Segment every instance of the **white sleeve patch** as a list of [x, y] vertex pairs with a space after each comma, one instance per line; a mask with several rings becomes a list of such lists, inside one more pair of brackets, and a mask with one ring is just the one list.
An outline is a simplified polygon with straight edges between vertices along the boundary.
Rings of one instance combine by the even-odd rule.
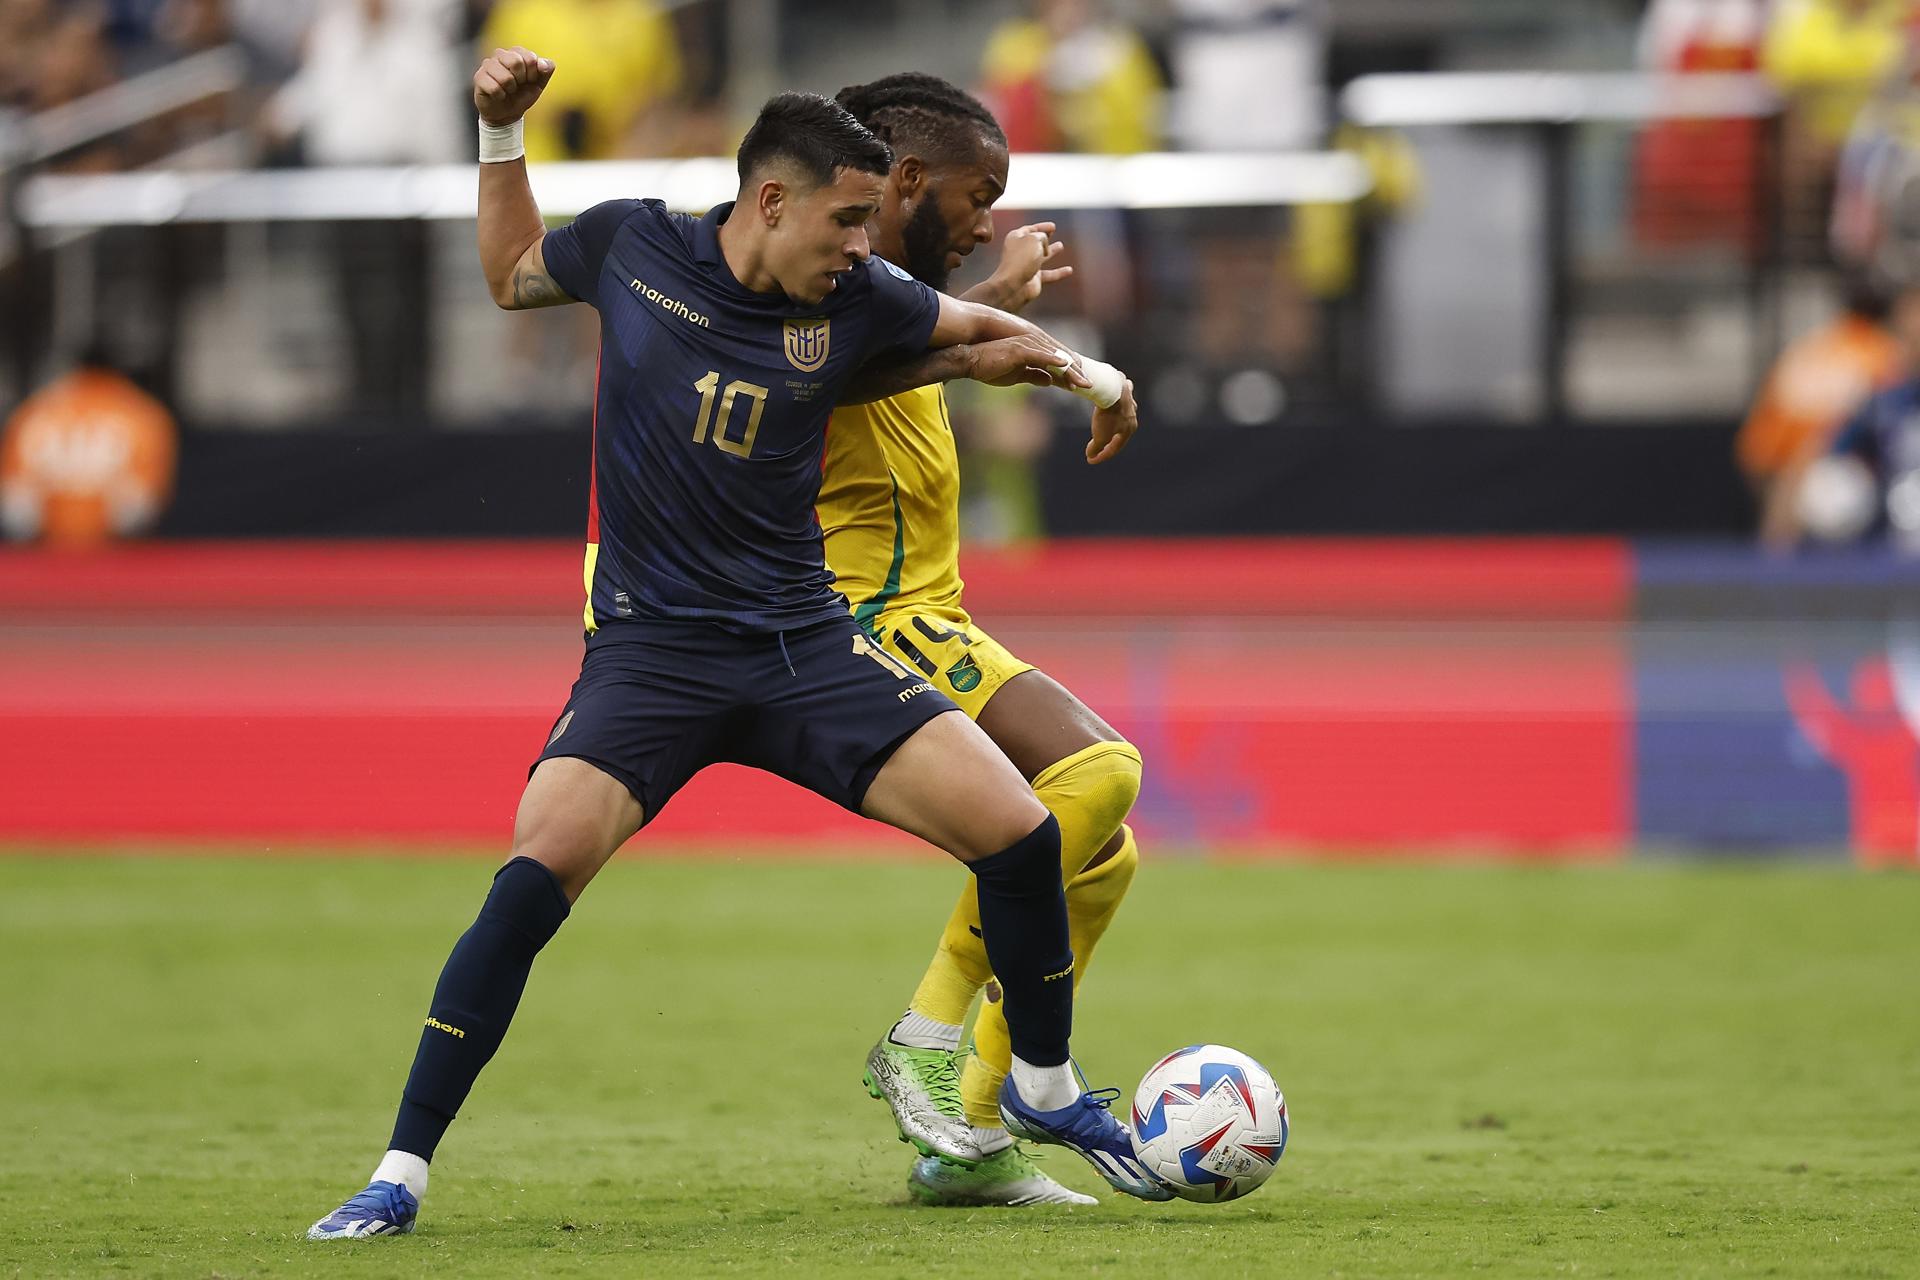
[[883, 258], [872, 254], [872, 260], [877, 262], [895, 277], [903, 281], [910, 281], [914, 278], [906, 271]]

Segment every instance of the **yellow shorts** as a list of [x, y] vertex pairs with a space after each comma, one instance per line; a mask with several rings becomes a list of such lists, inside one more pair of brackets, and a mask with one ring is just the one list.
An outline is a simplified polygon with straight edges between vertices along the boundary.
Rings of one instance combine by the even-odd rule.
[[885, 649], [928, 677], [940, 691], [948, 695], [970, 718], [977, 720], [990, 699], [1011, 678], [1034, 668], [975, 626], [964, 610], [952, 607], [928, 609], [908, 606], [886, 612], [874, 621], [874, 633]]

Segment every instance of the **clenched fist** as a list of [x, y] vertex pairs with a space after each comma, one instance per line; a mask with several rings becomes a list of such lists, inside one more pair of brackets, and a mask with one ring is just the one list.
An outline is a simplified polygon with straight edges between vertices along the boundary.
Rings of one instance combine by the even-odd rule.
[[482, 63], [473, 76], [473, 100], [480, 118], [489, 125], [504, 126], [520, 119], [539, 97], [555, 72], [555, 64], [523, 47], [496, 49]]

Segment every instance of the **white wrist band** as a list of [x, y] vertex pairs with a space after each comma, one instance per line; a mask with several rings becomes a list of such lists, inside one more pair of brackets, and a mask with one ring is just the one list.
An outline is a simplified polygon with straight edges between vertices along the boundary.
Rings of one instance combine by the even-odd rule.
[[517, 119], [508, 125], [493, 125], [481, 118], [479, 122], [479, 143], [478, 158], [481, 163], [499, 163], [521, 158], [525, 155], [524, 140], [524, 119]]
[[[1077, 356], [1081, 370], [1091, 384], [1088, 388], [1069, 385], [1065, 388], [1091, 401], [1102, 408], [1112, 407], [1120, 398], [1124, 389], [1124, 375], [1114, 366], [1087, 356]], [[1059, 353], [1065, 356], [1072, 355], [1064, 350]]]

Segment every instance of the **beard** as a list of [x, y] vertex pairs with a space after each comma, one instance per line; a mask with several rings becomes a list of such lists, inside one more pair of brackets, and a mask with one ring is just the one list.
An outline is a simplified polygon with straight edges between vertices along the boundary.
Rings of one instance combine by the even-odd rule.
[[945, 292], [950, 274], [946, 264], [949, 236], [939, 212], [937, 198], [930, 192], [914, 211], [901, 233], [906, 261], [901, 264], [915, 279], [937, 291]]

